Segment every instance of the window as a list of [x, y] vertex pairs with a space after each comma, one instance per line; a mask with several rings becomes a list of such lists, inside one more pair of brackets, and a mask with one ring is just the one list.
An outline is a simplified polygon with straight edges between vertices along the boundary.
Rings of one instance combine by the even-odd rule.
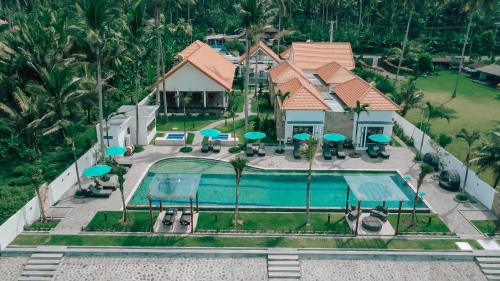
[[301, 133], [305, 133], [312, 134], [313, 132], [313, 126], [293, 126], [293, 135]]
[[262, 77], [266, 76], [265, 75], [265, 71], [261, 70], [259, 72], [259, 76]]

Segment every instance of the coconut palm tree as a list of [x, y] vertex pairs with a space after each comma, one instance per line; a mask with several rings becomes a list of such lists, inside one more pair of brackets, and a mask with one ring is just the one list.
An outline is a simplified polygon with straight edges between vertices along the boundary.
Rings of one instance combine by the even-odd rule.
[[367, 104], [361, 104], [359, 100], [356, 101], [356, 106], [352, 108], [347, 108], [347, 110], [345, 111], [352, 112], [356, 115], [355, 130], [355, 134], [353, 138], [354, 142], [353, 143], [355, 148], [358, 147], [358, 128], [359, 120], [361, 113], [366, 112], [367, 114], [369, 113], [368, 110], [369, 105]]
[[127, 214], [127, 210], [125, 201], [124, 192], [124, 184], [125, 180], [124, 176], [126, 173], [126, 169], [120, 166], [119, 166], [116, 173], [118, 177], [118, 182], [119, 186], [118, 186], [120, 191], [122, 204], [122, 223], [126, 223], [128, 218]]
[[[279, 99], [280, 104], [284, 104], [282, 103], [290, 96], [290, 92], [287, 92], [289, 91], [283, 93], [281, 90], [278, 90], [278, 93], [276, 95], [276, 100], [275, 102], [277, 103]], [[280, 137], [279, 146], [279, 148], [282, 152], [282, 141]], [[280, 113], [283, 114], [283, 112]]]
[[400, 53], [396, 75], [394, 83], [394, 87], [395, 87], [397, 82], [398, 82], [399, 74], [403, 59], [403, 56], [408, 43], [408, 38], [410, 27], [411, 22], [414, 12], [415, 8], [416, 0], [398, 0], [403, 6], [408, 8], [410, 9], [409, 13], [408, 22], [407, 21], [405, 36], [403, 41], [401, 53]]
[[235, 194], [235, 207], [234, 220], [234, 224], [237, 225], [242, 223], [239, 219], [239, 212], [238, 208], [239, 198], [239, 190], [241, 177], [245, 167], [247, 166], [248, 160], [243, 158], [238, 157], [230, 161], [231, 165], [232, 165], [235, 172], [235, 181], [236, 185]]
[[287, 11], [287, 0], [272, 0], [272, 1], [274, 5], [277, 9], [278, 19], [278, 40], [277, 44], [278, 50], [277, 48], [279, 54], [280, 51], [280, 43], [281, 39], [279, 34], [281, 31], [281, 21], [283, 16], [286, 15]]
[[496, 132], [490, 132], [487, 141], [481, 144], [479, 149], [474, 153], [474, 158], [470, 162], [478, 166], [477, 174], [481, 173], [487, 170], [493, 171], [494, 180], [492, 184], [493, 187], [496, 188], [500, 182], [500, 133]]
[[391, 99], [397, 104], [401, 107], [400, 115], [404, 117], [410, 109], [414, 108], [420, 105], [424, 96], [423, 92], [419, 90], [416, 86], [416, 78], [412, 78], [402, 86], [400, 91], [396, 91], [390, 95]]
[[457, 139], [460, 139], [466, 142], [467, 146], [467, 152], [465, 161], [466, 167], [466, 171], [463, 184], [462, 191], [463, 193], [465, 190], [466, 184], [468, 176], [469, 170], [470, 160], [472, 148], [475, 142], [479, 140], [481, 136], [479, 132], [475, 130], [473, 132], [469, 132], [466, 128], [462, 128], [456, 136]]
[[312, 171], [312, 167], [315, 157], [318, 145], [318, 141], [316, 138], [312, 137], [306, 141], [306, 145], [303, 151], [301, 151], [304, 156], [305, 156], [309, 163], [308, 174], [307, 178], [306, 199], [306, 213], [305, 224], [306, 226], [310, 226], [310, 193], [311, 189]]
[[99, 132], [101, 157], [101, 161], [104, 161], [105, 154], [103, 122], [104, 118], [103, 98], [103, 94], [102, 90], [103, 86], [101, 63], [102, 58], [101, 55], [102, 50], [105, 39], [104, 34], [109, 23], [113, 20], [114, 16], [112, 12], [113, 10], [110, 5], [110, 2], [106, 0], [79, 0], [76, 4], [77, 11], [83, 20], [82, 24], [86, 26], [87, 30], [87, 37], [95, 55], [96, 70], [97, 76], [97, 88], [96, 90], [98, 94], [99, 104]]
[[36, 164], [33, 170], [32, 181], [33, 186], [35, 190], [39, 202], [40, 210], [40, 219], [41, 223], [46, 223], [47, 220], [45, 212], [44, 205], [45, 205], [41, 196], [41, 188], [47, 188], [47, 184], [45, 182], [43, 175], [42, 168], [42, 164], [37, 161], [36, 160]]
[[412, 226], [416, 226], [416, 203], [418, 199], [419, 195], [420, 188], [423, 183], [424, 180], [427, 175], [433, 172], [433, 167], [425, 163], [422, 163], [420, 167], [420, 172], [417, 181], [417, 189], [414, 197], [413, 204], [412, 219], [410, 225]]
[[444, 119], [450, 122], [450, 120], [455, 118], [455, 112], [453, 109], [445, 107], [444, 105], [435, 105], [430, 102], [426, 102], [425, 106], [423, 110], [423, 117], [421, 129], [423, 133], [422, 135], [421, 142], [419, 150], [419, 157], [421, 154], [424, 140], [425, 136], [430, 130], [430, 124], [432, 120], [437, 119]]
[[181, 100], [183, 107], [183, 114], [184, 118], [183, 118], [184, 136], [184, 147], [187, 147], [187, 138], [186, 123], [186, 119], [187, 115], [186, 110], [186, 106], [191, 102], [192, 98], [192, 94], [189, 92], [184, 92], [184, 93]]

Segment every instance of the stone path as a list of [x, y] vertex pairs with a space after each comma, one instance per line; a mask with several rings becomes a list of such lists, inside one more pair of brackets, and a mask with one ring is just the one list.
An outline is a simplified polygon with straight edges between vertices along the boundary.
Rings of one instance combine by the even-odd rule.
[[24, 265], [25, 265], [29, 258], [30, 257], [0, 257], [0, 280], [10, 281], [14, 281], [17, 280], [23, 270]]
[[297, 280], [301, 280], [300, 265], [299, 257], [298, 253], [296, 249], [280, 249], [270, 249], [267, 258], [268, 280], [271, 281], [277, 281], [285, 279], [290, 281]]
[[48, 281], [53, 280], [56, 271], [64, 255], [63, 253], [43, 252], [34, 252], [31, 256], [20, 275], [18, 281]]
[[496, 252], [496, 254], [492, 255], [480, 255], [476, 256], [476, 261], [481, 270], [485, 275], [488, 280], [500, 280], [500, 252]]

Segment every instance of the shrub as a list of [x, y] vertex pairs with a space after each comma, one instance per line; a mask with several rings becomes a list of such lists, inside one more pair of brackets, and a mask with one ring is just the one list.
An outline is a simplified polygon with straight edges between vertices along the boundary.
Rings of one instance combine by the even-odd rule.
[[438, 138], [438, 144], [442, 147], [444, 148], [452, 142], [452, 137], [448, 135], [441, 133]]
[[180, 152], [184, 153], [188, 153], [192, 151], [193, 149], [192, 147], [184, 146], [186, 147], [182, 147], [180, 150]]
[[238, 52], [239, 55], [243, 54], [245, 51], [245, 46], [241, 41], [237, 40], [232, 40], [230, 41], [229, 41], [224, 44], [228, 51], [232, 52], [234, 51]]
[[426, 53], [424, 54], [422, 54], [418, 59], [417, 66], [418, 64], [418, 71], [422, 73], [432, 73], [434, 70], [434, 66], [432, 62], [432, 57], [430, 54]]
[[139, 153], [144, 151], [144, 147], [139, 145], [137, 146], [135, 146], [134, 153]]
[[242, 149], [238, 146], [234, 146], [230, 148], [229, 149], [229, 153], [234, 153], [232, 154], [239, 153], [241, 150]]

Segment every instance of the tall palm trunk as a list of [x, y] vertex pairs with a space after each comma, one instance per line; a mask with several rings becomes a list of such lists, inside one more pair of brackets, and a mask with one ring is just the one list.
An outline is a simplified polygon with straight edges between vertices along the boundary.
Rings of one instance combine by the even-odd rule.
[[280, 50], [280, 40], [281, 24], [281, 11], [279, 11], [278, 16], [278, 40], [277, 44], [278, 50], [277, 48], [278, 54], [279, 56]]
[[135, 72], [134, 83], [135, 92], [134, 97], [135, 108], [136, 134], [136, 145], [139, 145], [139, 132], [140, 128], [139, 115], [139, 93], [138, 73], [137, 68]]
[[402, 50], [400, 55], [394, 83], [394, 87], [395, 87], [398, 80], [401, 66], [408, 39], [409, 31], [412, 18], [414, 10], [414, 8], [412, 8], [410, 12], [410, 16], [409, 16], [406, 28], [405, 37], [403, 43]]
[[236, 182], [235, 199], [235, 214], [234, 216], [235, 224], [238, 224], [239, 220], [239, 196], [240, 178], [241, 174], [237, 174], [236, 177]]
[[71, 140], [73, 156], [74, 158], [75, 167], [75, 171], [76, 173], [78, 186], [79, 190], [82, 190], [82, 187], [80, 177], [78, 162], [78, 160], [75, 147], [74, 142], [75, 141]]
[[127, 210], [125, 200], [123, 189], [124, 188], [120, 188], [121, 198], [123, 211], [122, 214], [122, 222], [127, 222]]
[[258, 50], [257, 48], [255, 55], [255, 61], [254, 59], [255, 64], [255, 68], [254, 81], [255, 85], [254, 92], [254, 98], [258, 97], [257, 96], [258, 90], [258, 81], [259, 83], [258, 74], [258, 66], [259, 62], [258, 57]]
[[36, 186], [35, 189], [37, 197], [39, 202], [40, 210], [40, 221], [43, 223], [45, 223], [47, 219], [46, 216], [44, 208], [43, 200], [42, 200], [40, 192], [40, 187], [42, 186]]
[[474, 10], [472, 10], [470, 14], [469, 20], [467, 28], [465, 35], [463, 44], [461, 54], [459, 65], [458, 74], [455, 83], [454, 90], [452, 96], [452, 98], [455, 98], [457, 95], [458, 86], [460, 77], [462, 70], [464, 58], [465, 51], [468, 39], [472, 21], [473, 17], [473, 14]]
[[103, 124], [104, 117], [103, 108], [103, 103], [102, 82], [101, 63], [100, 48], [98, 45], [96, 49], [97, 71], [97, 90], [98, 94], [99, 112], [99, 123], [100, 145], [100, 149], [101, 155], [100, 159], [103, 163], [104, 162], [105, 152], [104, 135]]
[[186, 125], [186, 103], [187, 102], [183, 101], [183, 113], [184, 117], [183, 119], [184, 135], [184, 145], [186, 148], [187, 144]]
[[462, 192], [465, 192], [468, 176], [469, 171], [470, 159], [471, 149], [471, 145], [468, 146], [468, 151], [466, 157], [466, 170], [465, 174], [464, 181], [462, 189]]
[[361, 28], [362, 24], [362, 14], [363, 4], [363, 0], [359, 0], [359, 12], [358, 27]]
[[[161, 79], [161, 66], [162, 48], [162, 44], [160, 26], [160, 1], [156, 0], [155, 11], [155, 25], [157, 37], [157, 51], [156, 64], [156, 68], [157, 80]], [[156, 88], [156, 104], [158, 105], [160, 102], [160, 94], [159, 87], [160, 89], [160, 85], [159, 82]]]
[[354, 150], [356, 150], [358, 146], [358, 126], [359, 118], [359, 114], [357, 114], [356, 117], [355, 127], [354, 144]]
[[244, 76], [245, 74], [244, 81], [244, 114], [245, 124], [244, 129], [245, 127], [245, 132], [248, 132], [248, 98], [249, 82], [250, 64], [250, 60], [249, 51], [250, 47], [249, 46], [250, 42], [249, 35], [249, 30], [246, 30], [246, 42], [245, 53], [247, 54], [245, 58], [245, 71]]
[[309, 162], [309, 168], [307, 180], [306, 199], [306, 218], [305, 222], [306, 226], [309, 226], [310, 224], [310, 194], [311, 188], [312, 170], [312, 162], [313, 164], [312, 158]]

